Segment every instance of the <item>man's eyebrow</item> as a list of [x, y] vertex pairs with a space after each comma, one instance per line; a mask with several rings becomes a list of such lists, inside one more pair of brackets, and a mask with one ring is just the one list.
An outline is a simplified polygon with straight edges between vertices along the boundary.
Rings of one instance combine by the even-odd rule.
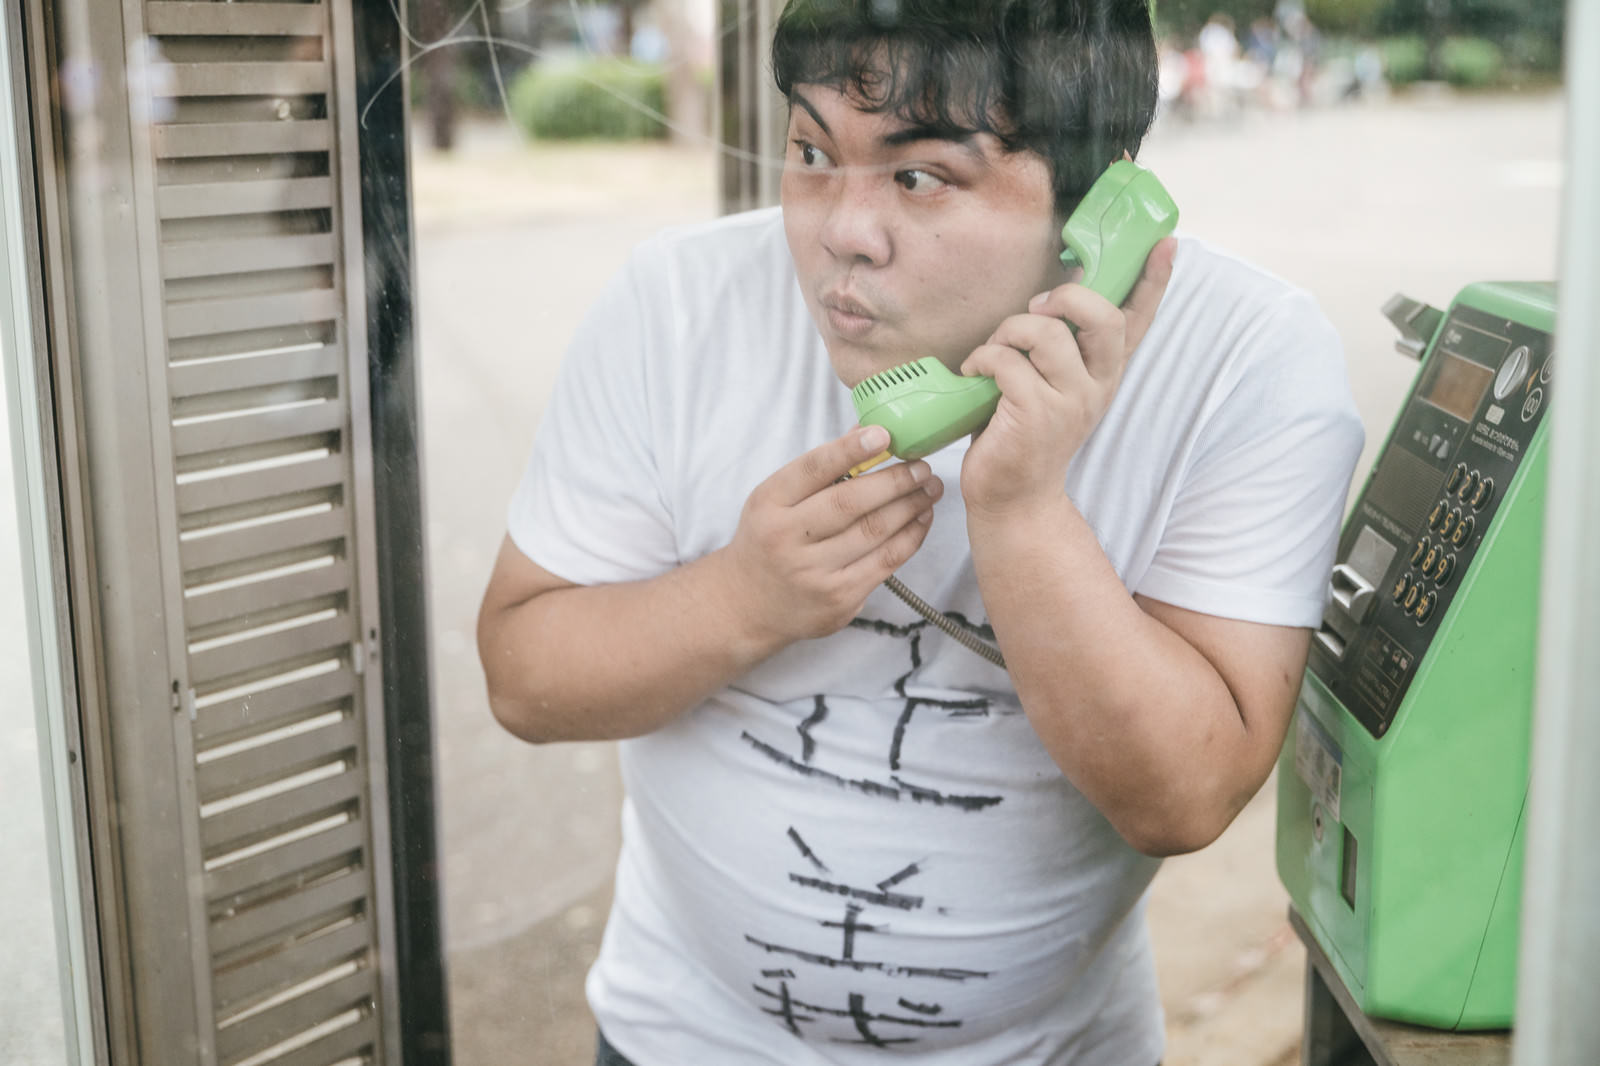
[[806, 111], [826, 135], [831, 139], [833, 135], [830, 128], [815, 107], [798, 91], [791, 91], [791, 103], [797, 103]]
[[[957, 146], [981, 161], [986, 158], [975, 140], [979, 131], [948, 124], [916, 123], [884, 135], [880, 140], [881, 145], [893, 148], [923, 141], [941, 141]], [[813, 104], [799, 90], [791, 90], [791, 105], [798, 104], [831, 140], [833, 136], [831, 129]]]
[[944, 141], [982, 158], [983, 152], [975, 142], [979, 131], [955, 126], [928, 124], [914, 124], [887, 134], [880, 139], [885, 147], [898, 147], [922, 141]]

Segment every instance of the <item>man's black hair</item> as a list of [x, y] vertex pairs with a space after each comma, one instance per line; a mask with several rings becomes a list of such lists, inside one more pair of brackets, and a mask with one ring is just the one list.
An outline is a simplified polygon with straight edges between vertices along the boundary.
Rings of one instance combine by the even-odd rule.
[[844, 91], [871, 112], [892, 114], [938, 135], [958, 138], [978, 131], [994, 134], [1008, 151], [1032, 150], [1051, 164], [1056, 210], [1065, 216], [1104, 168], [1124, 153], [1134, 156], [1153, 119], [1157, 96], [1157, 59], [1148, 0], [790, 0], [778, 21], [771, 52], [777, 88], [789, 100], [796, 85], [819, 84]]

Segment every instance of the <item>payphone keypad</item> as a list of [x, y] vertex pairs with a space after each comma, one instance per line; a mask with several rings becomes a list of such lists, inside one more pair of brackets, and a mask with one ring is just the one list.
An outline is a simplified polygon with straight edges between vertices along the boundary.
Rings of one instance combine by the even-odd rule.
[[1361, 598], [1334, 596], [1313, 646], [1310, 668], [1376, 737], [1385, 733], [1487, 534], [1546, 408], [1552, 358], [1549, 334], [1467, 306], [1457, 306], [1442, 327], [1404, 409], [1340, 540], [1338, 571], [1361, 571], [1357, 579], [1378, 594], [1358, 612], [1349, 608]]

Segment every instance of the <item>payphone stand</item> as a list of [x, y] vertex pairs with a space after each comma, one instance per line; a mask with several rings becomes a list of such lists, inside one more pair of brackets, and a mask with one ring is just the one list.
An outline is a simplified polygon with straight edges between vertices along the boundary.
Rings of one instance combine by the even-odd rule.
[[1506, 1028], [1513, 1017], [1546, 462], [1544, 419], [1551, 388], [1554, 285], [1495, 283], [1464, 288], [1445, 314], [1412, 315], [1408, 321], [1438, 322], [1402, 346], [1422, 350], [1423, 366], [1341, 535], [1324, 623], [1315, 637], [1295, 716], [1278, 768], [1277, 868], [1299, 918], [1357, 1008], [1368, 1015], [1447, 1030]]

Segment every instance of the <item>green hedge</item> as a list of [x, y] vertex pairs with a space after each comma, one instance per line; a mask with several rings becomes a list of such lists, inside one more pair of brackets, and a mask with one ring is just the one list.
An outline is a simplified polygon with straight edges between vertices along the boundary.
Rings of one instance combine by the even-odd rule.
[[662, 66], [615, 59], [595, 59], [531, 65], [515, 78], [509, 90], [509, 104], [513, 118], [528, 136], [546, 139], [632, 139], [664, 137], [668, 130], [659, 116], [665, 113], [665, 74]]
[[[1481, 88], [1496, 85], [1501, 81], [1505, 66], [1502, 51], [1493, 41], [1470, 37], [1451, 37], [1441, 42], [1439, 54], [1440, 74], [1444, 81], [1462, 88]], [[1403, 85], [1427, 79], [1429, 75], [1426, 41], [1419, 36], [1388, 38], [1379, 44], [1387, 77], [1392, 84]]]
[[1447, 38], [1441, 45], [1440, 59], [1445, 79], [1453, 85], [1471, 88], [1489, 87], [1500, 81], [1504, 63], [1500, 47], [1492, 41], [1480, 38]]
[[1391, 84], [1404, 85], [1427, 79], [1427, 45], [1422, 37], [1398, 37], [1384, 40], [1378, 45], [1385, 73]]

